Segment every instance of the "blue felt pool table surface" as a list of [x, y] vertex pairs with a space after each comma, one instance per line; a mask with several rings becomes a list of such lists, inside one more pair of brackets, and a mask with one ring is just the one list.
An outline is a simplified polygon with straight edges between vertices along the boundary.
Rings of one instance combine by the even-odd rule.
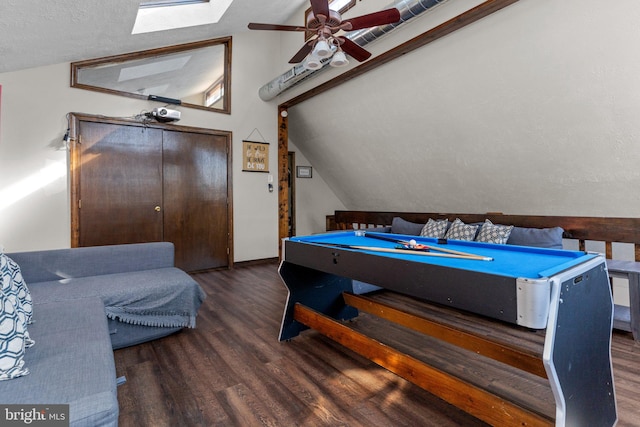
[[[339, 245], [341, 249], [362, 251], [375, 255], [400, 259], [413, 262], [421, 262], [448, 267], [510, 277], [537, 279], [552, 276], [571, 267], [587, 261], [598, 255], [584, 252], [477, 242], [453, 240], [448, 240], [446, 244], [439, 244], [437, 239], [425, 237], [383, 233], [365, 232], [364, 237], [353, 231], [346, 231], [308, 236], [290, 238], [291, 241], [322, 245]], [[413, 239], [419, 244], [423, 244], [438, 248], [453, 250], [484, 257], [491, 258], [490, 262], [483, 260], [428, 256], [416, 254], [381, 252], [347, 248], [346, 246], [355, 246], [393, 249], [399, 245], [392, 242], [366, 236], [369, 235], [406, 241]], [[436, 249], [431, 253], [439, 253]]]

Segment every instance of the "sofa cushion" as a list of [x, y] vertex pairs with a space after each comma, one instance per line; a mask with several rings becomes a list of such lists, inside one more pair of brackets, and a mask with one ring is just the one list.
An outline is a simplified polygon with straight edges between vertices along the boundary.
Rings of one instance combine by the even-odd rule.
[[458, 218], [456, 218], [447, 231], [445, 235], [446, 239], [471, 241], [475, 239], [476, 233], [479, 227], [480, 226], [474, 225], [466, 224]]
[[103, 304], [98, 298], [64, 301], [46, 304], [38, 304], [34, 297], [36, 303], [33, 323], [30, 328], [37, 345], [27, 351], [24, 361], [31, 371], [29, 375], [10, 381], [0, 381], [0, 394], [3, 404], [69, 404], [70, 426], [116, 426], [118, 419], [118, 408], [115, 367]]
[[447, 228], [449, 224], [448, 219], [440, 220], [434, 220], [430, 218], [426, 224], [425, 224], [420, 233], [420, 236], [425, 237], [438, 238], [442, 238], [446, 234]]
[[24, 358], [25, 354], [25, 325], [24, 320], [19, 317], [15, 306], [11, 300], [0, 289], [0, 381], [15, 379], [30, 373], [25, 364]]
[[392, 221], [391, 230], [392, 234], [420, 235], [420, 233], [425, 224], [420, 222], [420, 224], [407, 221], [399, 217], [394, 217]]
[[478, 234], [475, 241], [482, 242], [500, 244], [506, 244], [509, 237], [514, 226], [509, 226], [493, 224], [490, 220], [486, 219], [482, 225]]
[[536, 228], [514, 227], [508, 239], [507, 244], [558, 249], [563, 249], [562, 236], [564, 231], [561, 227], [545, 228]]

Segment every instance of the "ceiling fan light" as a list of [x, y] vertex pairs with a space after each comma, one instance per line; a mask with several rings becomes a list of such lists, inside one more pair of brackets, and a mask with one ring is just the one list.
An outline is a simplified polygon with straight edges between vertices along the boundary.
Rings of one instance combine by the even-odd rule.
[[325, 39], [319, 39], [314, 48], [313, 53], [313, 54], [319, 58], [327, 58], [331, 56], [332, 54], [331, 48]]
[[335, 67], [342, 67], [348, 65], [349, 63], [343, 51], [339, 50], [334, 55], [330, 63], [330, 66]]
[[312, 54], [313, 55], [308, 55], [307, 58], [303, 64], [306, 69], [311, 70], [316, 70], [322, 68], [322, 64], [320, 58], [319, 58]]

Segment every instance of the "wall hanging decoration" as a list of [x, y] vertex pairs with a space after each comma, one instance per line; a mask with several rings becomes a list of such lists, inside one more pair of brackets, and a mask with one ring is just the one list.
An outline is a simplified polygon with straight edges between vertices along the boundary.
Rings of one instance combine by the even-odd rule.
[[297, 166], [296, 169], [296, 177], [299, 178], [312, 178], [312, 167], [310, 166]]
[[[252, 172], [260, 172], [269, 173], [269, 144], [264, 139], [257, 128], [255, 128], [246, 140], [243, 140], [243, 171]], [[264, 142], [259, 142], [248, 140], [256, 131], [262, 138]]]

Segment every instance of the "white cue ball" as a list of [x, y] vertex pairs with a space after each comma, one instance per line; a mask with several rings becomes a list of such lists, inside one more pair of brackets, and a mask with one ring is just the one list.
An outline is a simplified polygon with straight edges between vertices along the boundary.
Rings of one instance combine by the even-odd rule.
[[415, 239], [411, 239], [409, 242], [409, 247], [414, 247], [418, 244], [417, 243]]

